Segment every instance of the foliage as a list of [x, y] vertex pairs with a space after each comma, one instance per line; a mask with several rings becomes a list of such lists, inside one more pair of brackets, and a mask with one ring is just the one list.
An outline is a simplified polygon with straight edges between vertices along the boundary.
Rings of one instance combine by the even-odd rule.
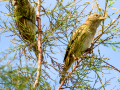
[[[100, 45], [110, 48], [115, 51], [120, 51], [120, 41], [115, 39], [120, 37], [120, 29], [118, 20], [120, 17], [120, 15], [117, 15], [120, 10], [115, 8], [112, 8], [116, 10], [117, 11], [111, 12], [112, 13], [106, 12], [117, 2], [114, 0], [105, 0], [105, 8], [103, 9], [101, 8], [98, 0], [94, 0], [95, 2], [96, 3], [90, 2], [84, 2], [83, 5], [81, 0], [71, 0], [66, 3], [62, 0], [56, 0], [56, 4], [45, 7], [44, 5], [45, 1], [43, 0], [41, 4], [41, 18], [43, 23], [41, 24], [43, 33], [42, 36], [42, 43], [43, 57], [41, 74], [39, 80], [39, 84], [37, 88], [39, 90], [47, 90], [56, 89], [56, 88], [58, 84], [58, 78], [53, 77], [52, 75], [57, 76], [55, 75], [59, 76], [58, 72], [60, 72], [63, 65], [62, 65], [58, 56], [64, 53], [67, 45], [69, 41], [72, 34], [77, 27], [81, 25], [83, 18], [85, 18], [89, 15], [93, 13], [99, 12], [101, 15], [106, 16], [109, 21], [106, 26], [106, 24], [104, 20], [101, 25], [102, 26], [102, 30], [97, 31], [97, 37], [95, 37], [92, 50], [93, 49], [94, 49]], [[6, 20], [2, 19], [2, 16], [0, 16], [1, 23], [0, 27], [1, 33], [0, 31], [0, 35], [6, 34], [7, 32], [7, 38], [11, 38], [10, 42], [12, 46], [11, 46], [4, 51], [1, 51], [0, 60], [0, 74], [0, 88], [3, 89], [33, 89], [33, 85], [35, 80], [37, 67], [38, 63], [33, 51], [28, 49], [32, 46], [29, 46], [23, 41], [21, 36], [19, 34], [18, 30], [16, 30], [14, 22], [15, 22], [13, 14], [14, 6], [12, 2], [10, 2], [6, 7], [9, 11], [9, 13], [4, 12], [0, 11], [2, 15], [6, 15], [7, 19]], [[114, 70], [118, 72], [120, 72], [120, 70], [113, 66], [109, 64], [109, 58], [105, 57], [106, 56], [101, 56], [100, 50], [98, 50], [98, 54], [92, 53], [85, 53], [78, 59], [78, 63], [76, 67], [76, 64], [71, 67], [70, 72], [72, 69], [72, 73], [68, 72], [68, 76], [66, 81], [64, 85], [66, 86], [64, 87], [59, 87], [62, 89], [66, 88], [70, 88], [71, 90], [78, 89], [85, 90], [83, 89], [97, 90], [104, 89], [108, 86], [110, 82], [113, 77], [112, 77], [107, 81], [103, 84], [102, 80], [102, 76], [98, 73], [107, 74], [103, 71], [106, 70]], [[92, 10], [88, 12], [87, 10], [86, 10], [88, 6], [92, 5]], [[113, 19], [109, 18], [113, 16], [117, 14], [116, 19], [112, 20]], [[99, 87], [94, 86], [98, 83], [100, 83]], [[36, 40], [37, 38], [37, 33], [36, 35]], [[96, 77], [93, 76], [94, 73]], [[45, 19], [46, 21], [43, 20]]]

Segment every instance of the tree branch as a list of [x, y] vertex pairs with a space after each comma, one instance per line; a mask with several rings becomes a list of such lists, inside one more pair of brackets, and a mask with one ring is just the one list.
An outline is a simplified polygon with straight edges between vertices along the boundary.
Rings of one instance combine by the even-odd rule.
[[42, 55], [42, 47], [41, 38], [42, 34], [41, 25], [41, 20], [40, 16], [41, 6], [40, 8], [41, 4], [41, 0], [38, 0], [38, 3], [37, 14], [38, 28], [38, 33], [39, 31], [38, 36], [38, 51], [39, 49], [38, 57], [38, 61], [37, 74], [36, 80], [34, 84], [33, 88], [36, 88], [38, 86], [39, 82], [40, 74], [41, 74], [41, 70], [42, 58], [43, 60]]

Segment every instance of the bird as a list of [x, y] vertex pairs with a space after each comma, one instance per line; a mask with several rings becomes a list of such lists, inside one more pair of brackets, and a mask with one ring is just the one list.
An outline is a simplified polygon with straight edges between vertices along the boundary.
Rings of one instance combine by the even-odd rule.
[[89, 47], [91, 44], [97, 29], [101, 22], [101, 21], [105, 19], [105, 17], [103, 17], [99, 14], [93, 14], [89, 16], [88, 17], [84, 23], [76, 29], [72, 35], [72, 36], [67, 46], [67, 47], [64, 59], [63, 62], [64, 60], [64, 65], [62, 69], [61, 75], [59, 83], [60, 83], [64, 80], [65, 76], [67, 73], [67, 71], [75, 60], [76, 60], [76, 58], [80, 57]]
[[31, 47], [31, 48], [30, 47], [30, 51], [32, 47], [33, 51], [34, 51], [37, 58], [38, 54], [38, 50], [37, 41], [35, 38], [37, 28], [36, 27], [36, 12], [34, 7], [30, 4], [28, 0], [14, 0], [14, 16], [16, 25], [16, 29], [18, 30], [20, 35], [24, 41], [24, 42], [28, 42], [26, 43]]

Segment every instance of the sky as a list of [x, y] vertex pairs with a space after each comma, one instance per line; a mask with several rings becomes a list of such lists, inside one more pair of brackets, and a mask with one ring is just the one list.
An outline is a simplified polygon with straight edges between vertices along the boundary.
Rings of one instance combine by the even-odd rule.
[[[111, 59], [107, 62], [114, 66], [120, 70], [120, 52], [116, 51], [114, 51], [111, 49], [102, 45], [100, 45], [100, 46], [94, 49], [94, 53], [98, 54], [98, 49], [100, 50], [101, 56], [104, 56], [109, 58]], [[106, 88], [106, 90], [115, 90], [120, 89], [120, 80], [118, 84], [118, 77], [120, 77], [120, 73], [117, 72], [113, 70], [106, 70], [106, 73], [110, 73], [111, 74], [106, 74], [105, 76], [105, 73], [102, 79], [104, 83], [105, 80], [109, 80], [111, 77], [115, 77], [116, 78], [112, 79], [110, 85], [109, 84]], [[7, 48], [15, 46], [9, 41], [14, 37], [6, 37], [8, 36], [14, 34], [10, 32], [7, 32], [1, 35], [0, 33], [0, 52], [5, 51]], [[3, 16], [9, 12], [6, 8], [5, 6], [7, 2], [8, 5], [8, 2], [6, 1], [2, 2], [0, 2], [0, 11], [1, 11], [5, 13], [3, 13], [0, 12], [0, 17], [2, 20], [6, 20], [9, 26], [9, 22], [7, 21], [11, 21], [11, 18], [9, 17]], [[116, 11], [111, 8], [116, 8], [119, 9], [120, 9], [119, 5], [120, 1], [120, 0], [115, 0], [115, 2], [112, 7], [106, 12], [109, 14], [111, 14]], [[47, 9], [51, 3], [51, 7], [49, 8], [53, 8], [56, 3], [56, 0], [44, 0], [43, 7], [44, 5]], [[60, 53], [55, 55], [58, 59], [57, 61], [63, 63], [64, 53]], [[99, 0], [99, 4], [102, 9], [104, 9], [105, 4], [105, 0]], [[59, 79], [58, 72], [55, 76], [53, 73], [53, 76], [51, 75], [54, 80], [60, 80]], [[90, 11], [92, 7], [92, 4], [91, 4], [86, 8], [85, 13], [89, 13], [87, 12]], [[118, 13], [110, 17], [112, 21], [113, 20], [116, 19], [116, 18], [120, 13], [119, 11]], [[48, 20], [44, 17], [43, 17], [41, 22], [43, 23], [41, 24], [44, 24], [48, 22]], [[77, 4], [82, 4], [86, 1], [91, 2], [93, 2], [93, 0], [83, 0], [79, 3]], [[105, 25], [109, 24], [110, 23], [110, 19], [108, 17], [105, 21]], [[82, 23], [84, 23], [86, 19], [87, 18], [83, 18], [81, 22]], [[67, 2], [72, 0], [65, 0], [64, 3], [65, 6]], [[59, 85], [58, 81], [57, 81], [56, 90]], [[96, 87], [98, 87], [101, 85], [99, 84], [98, 83]], [[100, 25], [99, 29], [100, 31], [102, 27]], [[119, 41], [120, 39], [119, 37], [118, 39], [114, 39]], [[0, 58], [4, 55], [0, 54]], [[8, 57], [13, 55], [13, 53], [8, 56]], [[0, 25], [2, 25], [2, 23], [0, 20]], [[114, 0], [109, 0], [109, 2], [112, 1]], [[84, 7], [81, 7], [81, 11], [83, 8]], [[66, 51], [63, 48], [64, 52]], [[0, 28], [0, 32], [2, 31]], [[66, 89], [64, 90], [68, 90], [70, 89]], [[101, 72], [100, 74], [102, 75]], [[52, 85], [53, 81], [51, 84]], [[1, 62], [0, 64], [1, 66]], [[101, 90], [103, 90], [102, 88]], [[119, 20], [120, 22], [120, 19]], [[120, 27], [120, 24], [119, 25]]]

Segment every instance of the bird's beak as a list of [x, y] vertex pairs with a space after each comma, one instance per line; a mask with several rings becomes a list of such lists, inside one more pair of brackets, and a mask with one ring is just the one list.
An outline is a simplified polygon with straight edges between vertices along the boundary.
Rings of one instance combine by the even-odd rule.
[[99, 21], [100, 19], [101, 21], [107, 18], [105, 17], [99, 17]]

